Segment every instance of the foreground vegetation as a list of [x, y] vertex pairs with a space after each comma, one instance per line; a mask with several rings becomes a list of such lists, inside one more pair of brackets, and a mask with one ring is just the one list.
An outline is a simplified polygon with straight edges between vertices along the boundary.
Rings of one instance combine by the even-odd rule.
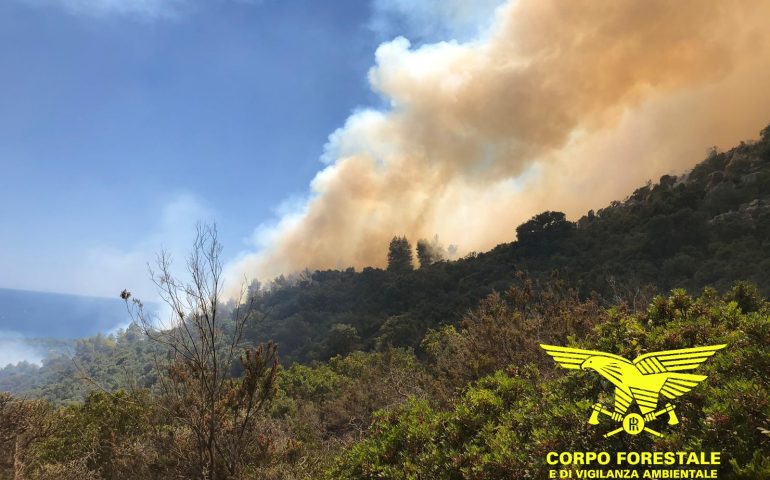
[[[56, 409], [46, 402], [0, 398], [0, 440], [7, 479], [15, 469], [22, 478], [120, 479], [125, 478], [209, 478], [450, 479], [545, 478], [545, 454], [549, 451], [574, 450], [689, 450], [722, 451], [721, 479], [770, 479], [770, 325], [770, 305], [751, 284], [741, 283], [722, 296], [709, 288], [696, 298], [680, 290], [654, 298], [647, 308], [634, 312], [624, 303], [606, 309], [591, 299], [582, 300], [558, 282], [540, 290], [524, 278], [504, 294], [491, 294], [458, 325], [430, 331], [422, 341], [426, 356], [420, 360], [411, 350], [391, 348], [372, 353], [356, 352], [311, 366], [296, 365], [278, 370], [274, 378], [262, 371], [233, 380], [211, 411], [197, 402], [196, 379], [190, 377], [175, 387], [186, 391], [185, 401], [201, 408], [180, 410], [176, 394], [145, 389], [91, 392], [84, 402]], [[730, 345], [701, 368], [709, 378], [677, 403], [681, 425], [665, 428], [665, 438], [620, 436], [602, 439], [603, 429], [586, 424], [591, 404], [598, 398], [609, 404], [611, 389], [599, 376], [580, 371], [557, 370], [537, 344], [542, 341], [602, 350], [633, 358], [644, 352], [721, 343]], [[223, 413], [215, 428], [218, 441], [240, 452], [236, 458], [215, 451], [210, 470], [197, 469], [196, 430], [218, 412]], [[265, 405], [241, 433], [235, 428], [247, 405], [237, 400], [251, 378], [258, 378], [265, 389]]]

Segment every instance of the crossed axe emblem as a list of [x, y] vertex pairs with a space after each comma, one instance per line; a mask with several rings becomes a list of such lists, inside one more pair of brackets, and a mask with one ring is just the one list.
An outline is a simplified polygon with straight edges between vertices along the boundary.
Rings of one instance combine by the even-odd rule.
[[614, 421], [622, 424], [621, 426], [604, 434], [604, 439], [623, 431], [632, 435], [637, 435], [643, 431], [657, 437], [662, 437], [663, 434], [646, 426], [646, 424], [667, 413], [669, 414], [668, 425], [675, 425], [679, 423], [678, 419], [675, 412], [675, 406], [669, 402], [664, 408], [657, 411], [641, 415], [637, 413], [631, 413], [624, 416], [617, 412], [611, 412], [605, 408], [601, 403], [595, 403], [592, 408], [592, 413], [587, 423], [597, 426], [600, 422], [600, 415], [605, 415]]

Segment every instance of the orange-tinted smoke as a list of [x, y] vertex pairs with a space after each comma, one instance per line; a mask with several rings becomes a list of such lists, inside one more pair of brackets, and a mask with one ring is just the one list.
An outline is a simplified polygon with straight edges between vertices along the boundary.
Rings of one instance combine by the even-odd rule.
[[470, 43], [445, 42], [414, 48], [403, 37], [379, 46], [369, 82], [392, 106], [386, 111], [365, 110], [355, 114], [331, 137], [323, 158], [328, 164], [313, 180], [307, 202], [263, 232], [263, 243], [230, 266], [231, 274], [264, 279], [302, 269], [378, 266], [385, 264], [387, 244], [393, 236], [405, 234], [412, 242], [438, 234], [444, 243], [458, 244], [460, 254], [515, 239], [515, 227], [537, 212], [548, 209], [565, 211], [571, 218], [629, 194], [634, 187], [667, 173], [680, 173], [702, 159], [710, 145], [727, 147], [743, 139], [753, 138], [770, 120], [770, 44], [766, 22], [770, 12], [770, 1], [658, 0], [512, 0], [499, 9], [493, 27], [480, 38]]

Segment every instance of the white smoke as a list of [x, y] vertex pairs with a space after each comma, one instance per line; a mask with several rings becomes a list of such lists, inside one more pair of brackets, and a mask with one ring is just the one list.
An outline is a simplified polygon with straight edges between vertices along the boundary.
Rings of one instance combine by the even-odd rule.
[[15, 332], [4, 331], [0, 331], [0, 369], [10, 364], [16, 364], [23, 361], [40, 365], [43, 358], [43, 352], [28, 343], [23, 336]]

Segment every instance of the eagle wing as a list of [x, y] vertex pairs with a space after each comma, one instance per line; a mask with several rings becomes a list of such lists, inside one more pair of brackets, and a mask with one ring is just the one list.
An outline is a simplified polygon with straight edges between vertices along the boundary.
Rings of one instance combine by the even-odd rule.
[[692, 370], [699, 366], [718, 351], [726, 346], [726, 344], [711, 346], [655, 352], [642, 355], [636, 358], [633, 363], [642, 374], [654, 374], [667, 373], [666, 379], [660, 388], [659, 393], [670, 399], [676, 398], [688, 392], [701, 381], [708, 378], [704, 375], [681, 373], [681, 371]]
[[631, 363], [622, 357], [605, 352], [549, 345], [545, 344], [539, 344], [561, 367], [569, 369], [580, 369], [581, 364], [590, 357], [595, 356], [609, 357], [620, 361], [624, 363]]
[[669, 372], [675, 372], [695, 369], [718, 351], [727, 345], [720, 345], [701, 347], [654, 352], [642, 355], [636, 358], [633, 362], [642, 374], [649, 374]]
[[671, 373], [661, 388], [660, 393], [670, 399], [678, 397], [688, 392], [701, 381], [706, 379], [708, 377], [704, 375], [683, 374], [679, 373]]

